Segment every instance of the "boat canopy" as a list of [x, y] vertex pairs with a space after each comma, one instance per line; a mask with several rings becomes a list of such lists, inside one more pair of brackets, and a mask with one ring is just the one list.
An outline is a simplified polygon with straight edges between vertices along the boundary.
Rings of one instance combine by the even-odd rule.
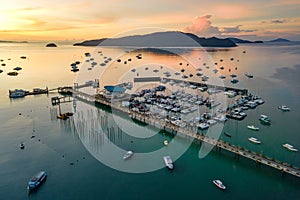
[[104, 88], [108, 91], [112, 93], [113, 92], [120, 93], [124, 93], [126, 89], [122, 87], [118, 86], [113, 86], [107, 85], [109, 86], [104, 86]]

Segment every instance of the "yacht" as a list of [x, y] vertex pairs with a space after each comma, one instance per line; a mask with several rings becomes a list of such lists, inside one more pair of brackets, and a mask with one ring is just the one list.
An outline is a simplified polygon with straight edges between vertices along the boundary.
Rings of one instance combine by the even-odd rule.
[[133, 151], [127, 151], [125, 155], [123, 156], [123, 160], [127, 160], [128, 159], [134, 154]]
[[201, 123], [197, 125], [198, 129], [203, 130], [208, 129], [210, 125], [207, 123]]
[[281, 105], [281, 106], [277, 108], [283, 111], [290, 111], [290, 108], [285, 105]]
[[299, 150], [297, 149], [292, 145], [290, 144], [285, 143], [287, 144], [282, 145], [282, 146], [291, 151], [296, 152]]
[[256, 138], [252, 137], [251, 137], [249, 138], [248, 139], [248, 140], [254, 143], [259, 144], [262, 142]]
[[173, 163], [173, 162], [170, 156], [164, 156], [163, 159], [165, 164], [168, 169], [172, 170], [174, 168]]
[[30, 191], [36, 188], [46, 179], [47, 175], [45, 171], [41, 171], [39, 172], [34, 176], [32, 177], [28, 183], [28, 185], [27, 189]]
[[221, 182], [223, 181], [218, 180], [214, 180], [212, 181], [219, 189], [224, 190], [226, 189], [226, 186]]
[[271, 124], [271, 121], [268, 116], [264, 115], [261, 115], [259, 119], [262, 123], [269, 124]]
[[255, 131], [259, 131], [259, 128], [254, 126], [255, 125], [248, 125], [247, 128]]

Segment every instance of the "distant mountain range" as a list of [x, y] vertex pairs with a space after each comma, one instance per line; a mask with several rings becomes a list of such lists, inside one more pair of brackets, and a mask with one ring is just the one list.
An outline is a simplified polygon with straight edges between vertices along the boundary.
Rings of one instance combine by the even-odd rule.
[[10, 41], [4, 40], [0, 40], [0, 43], [29, 43], [26, 41]]
[[268, 42], [290, 42], [292, 41], [282, 38], [278, 38], [278, 39], [267, 41]]
[[229, 38], [227, 38], [234, 42], [238, 44], [253, 43], [263, 43], [263, 41], [253, 41], [245, 40], [237, 38], [231, 38], [233, 37]]
[[226, 39], [222, 39], [214, 37], [209, 38], [199, 37], [193, 34], [173, 31], [169, 32], [159, 32], [143, 35], [139, 35], [129, 36], [118, 38], [105, 38], [93, 40], [89, 40], [74, 44], [74, 46], [99, 46], [97, 45], [106, 46], [128, 46], [149, 47], [195, 47], [199, 46], [208, 47], [233, 47], [237, 46], [233, 41], [227, 38]]

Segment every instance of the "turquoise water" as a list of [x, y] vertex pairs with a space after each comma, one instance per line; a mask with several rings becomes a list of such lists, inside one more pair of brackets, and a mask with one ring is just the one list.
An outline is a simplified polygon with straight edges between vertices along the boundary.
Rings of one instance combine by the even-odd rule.
[[[46, 87], [53, 88], [64, 85], [72, 85], [78, 77], [70, 72], [70, 63], [76, 60], [84, 61], [83, 53], [93, 49], [61, 45], [56, 49], [45, 49], [42, 44], [15, 44], [11, 46], [0, 46], [0, 57], [4, 59], [8, 66], [0, 67], [6, 71], [0, 75], [0, 183], [0, 199], [143, 199], [160, 199], [164, 198], [183, 199], [214, 199], [218, 198], [231, 199], [280, 199], [284, 198], [297, 199], [300, 193], [300, 179], [279, 172], [264, 166], [258, 167], [253, 162], [243, 158], [236, 160], [233, 154], [224, 151], [218, 152], [214, 150], [202, 159], [198, 159], [199, 145], [194, 143], [175, 163], [175, 169], [171, 172], [164, 168], [153, 172], [136, 174], [117, 171], [103, 164], [93, 157], [80, 140], [80, 135], [87, 133], [78, 133], [75, 129], [72, 120], [60, 121], [56, 119], [57, 108], [52, 106], [50, 100], [57, 93], [52, 93], [48, 95], [28, 96], [21, 99], [9, 100], [8, 95], [8, 89], [21, 88], [30, 90], [35, 87]], [[236, 87], [247, 88], [264, 98], [266, 103], [254, 110], [248, 110], [246, 119], [239, 122], [231, 120], [226, 122], [224, 129], [232, 134], [232, 138], [228, 138], [221, 135], [221, 139], [254, 151], [300, 167], [300, 160], [299, 153], [292, 153], [281, 147], [282, 143], [290, 143], [299, 149], [300, 143], [298, 127], [300, 106], [299, 79], [300, 72], [299, 63], [300, 45], [280, 45], [276, 46], [264, 45], [257, 46], [241, 46], [230, 50], [209, 52], [212, 59], [220, 64], [219, 59], [224, 59], [224, 67], [229, 67], [238, 75], [240, 82]], [[138, 152], [146, 152], [161, 148], [163, 139], [172, 139], [168, 134], [159, 133], [150, 138], [143, 139], [130, 137], [124, 133], [110, 136], [114, 143], [125, 149], [131, 148]], [[40, 169], [46, 170], [48, 174], [46, 182], [35, 192], [28, 196], [26, 188], [28, 180]], [[170, 67], [178, 63], [178, 57], [149, 53], [143, 53], [143, 59], [147, 63], [171, 63]], [[145, 65], [140, 60], [129, 66], [115, 65], [105, 71], [102, 82], [107, 83], [114, 78], [115, 71], [126, 71], [134, 66]], [[272, 126], [264, 126], [259, 124], [258, 119], [259, 114], [266, 114], [272, 118]], [[19, 65], [24, 68], [17, 77], [7, 77], [6, 72]], [[217, 178], [221, 179], [228, 189], [223, 192], [217, 189], [211, 181]], [[183, 49], [181, 56], [187, 55], [198, 58], [201, 51], [194, 49]], [[246, 139], [251, 136], [257, 137], [262, 141], [262, 145], [254, 145]], [[291, 112], [284, 113], [277, 109], [280, 104], [285, 104], [292, 108]], [[250, 124], [256, 124], [262, 129], [258, 132], [250, 131], [245, 127]], [[100, 115], [110, 117], [111, 113], [100, 107]], [[114, 52], [118, 54], [124, 50], [117, 49], [104, 49], [103, 52]], [[254, 79], [245, 79], [244, 72], [254, 73]], [[68, 111], [72, 109], [72, 104], [62, 105], [62, 111]], [[25, 142], [25, 150], [19, 149], [20, 140]], [[137, 124], [124, 124], [134, 130]], [[228, 59], [232, 57], [240, 61], [232, 63]], [[25, 54], [29, 59], [23, 60], [18, 58]], [[140, 126], [138, 130], [152, 128]], [[179, 143], [185, 143], [184, 139], [180, 139]], [[101, 146], [101, 142], [95, 144]], [[229, 76], [228, 70], [225, 75]], [[238, 70], [234, 71], [236, 65]], [[244, 49], [247, 53], [243, 54]]]

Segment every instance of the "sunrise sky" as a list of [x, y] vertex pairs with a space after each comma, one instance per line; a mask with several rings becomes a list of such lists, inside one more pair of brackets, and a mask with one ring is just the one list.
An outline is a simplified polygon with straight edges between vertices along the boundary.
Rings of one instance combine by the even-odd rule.
[[102, 0], [41, 0], [37, 1], [13, 0], [9, 0], [1, 4], [0, 11], [0, 40], [73, 40], [92, 39], [106, 37], [113, 37], [123, 32], [151, 27], [189, 32], [206, 37], [215, 36], [220, 37], [237, 36], [244, 39], [259, 40], [263, 40], [274, 39], [280, 37], [300, 41], [300, 0], [253, 0], [249, 1], [237, 0], [208, 1], [206, 0], [153, 0], [149, 1], [139, 0], [112, 0], [106, 1]]

